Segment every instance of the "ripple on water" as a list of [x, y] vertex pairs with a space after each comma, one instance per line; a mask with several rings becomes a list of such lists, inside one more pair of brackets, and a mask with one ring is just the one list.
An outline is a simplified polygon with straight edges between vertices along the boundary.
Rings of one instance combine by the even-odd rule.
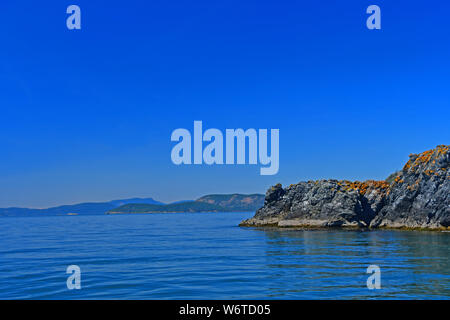
[[[252, 213], [189, 214], [116, 215], [6, 218], [0, 218], [0, 299], [362, 299], [420, 299], [450, 298], [450, 234], [437, 232], [373, 231], [369, 232], [329, 230], [308, 231], [241, 228], [236, 225], [243, 219], [250, 217]], [[66, 267], [72, 264], [79, 265], [82, 271], [82, 290], [68, 290], [66, 286]], [[368, 290], [366, 268], [372, 264], [380, 265], [382, 284], [382, 290]]]

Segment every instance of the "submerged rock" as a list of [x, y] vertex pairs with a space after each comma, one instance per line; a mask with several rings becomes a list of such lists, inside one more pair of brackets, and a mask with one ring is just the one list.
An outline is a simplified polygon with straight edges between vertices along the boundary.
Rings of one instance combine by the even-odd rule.
[[242, 221], [241, 226], [316, 227], [357, 227], [428, 228], [433, 229], [450, 227], [450, 177], [448, 170], [450, 159], [449, 146], [441, 145], [435, 149], [424, 152], [418, 155], [410, 155], [410, 159], [403, 168], [390, 183], [386, 181], [377, 181], [353, 182], [345, 180], [323, 180], [303, 182], [284, 188], [279, 184], [270, 188], [266, 193], [264, 206], [258, 210], [253, 218]]

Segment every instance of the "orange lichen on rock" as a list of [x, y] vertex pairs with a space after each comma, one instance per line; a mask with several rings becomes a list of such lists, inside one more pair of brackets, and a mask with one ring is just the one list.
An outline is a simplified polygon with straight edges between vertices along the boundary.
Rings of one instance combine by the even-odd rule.
[[395, 183], [403, 183], [403, 181], [400, 176], [397, 176], [394, 180]]
[[448, 145], [440, 145], [436, 147], [438, 155], [443, 155], [449, 152], [450, 146]]
[[353, 190], [357, 191], [362, 195], [364, 195], [369, 189], [371, 190], [375, 190], [379, 192], [383, 192], [388, 190], [390, 184], [385, 181], [381, 181], [369, 180], [362, 182], [358, 181], [354, 181], [354, 182], [346, 180], [338, 181], [338, 185], [343, 187], [345, 191], [348, 191]]
[[[450, 146], [446, 145], [439, 145], [434, 149], [428, 150], [417, 155], [415, 154], [410, 154], [410, 158], [403, 168], [404, 171], [410, 170], [410, 169], [414, 171], [420, 166], [429, 164], [431, 162], [432, 166], [436, 164], [436, 159], [448, 153], [450, 149]], [[428, 175], [430, 174], [425, 173]]]

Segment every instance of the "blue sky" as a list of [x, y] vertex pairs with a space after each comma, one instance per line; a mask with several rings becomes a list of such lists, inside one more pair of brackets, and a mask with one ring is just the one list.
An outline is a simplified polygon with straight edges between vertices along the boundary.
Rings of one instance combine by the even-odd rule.
[[[188, 199], [211, 193], [262, 192], [275, 183], [291, 184], [303, 180], [327, 178], [358, 179], [382, 179], [402, 166], [412, 152], [416, 153], [450, 141], [449, 117], [450, 29], [448, 18], [450, 4], [442, 1], [255, 1], [251, 0], [205, 1], [130, 0], [123, 2], [73, 0], [1, 2], [0, 7], [0, 207], [16, 206], [41, 207], [86, 201], [99, 201], [138, 196], [150, 196], [162, 201]], [[194, 120], [202, 120], [205, 128], [280, 128], [280, 170], [276, 176], [259, 176], [259, 166], [175, 166], [170, 159], [170, 133], [177, 128], [192, 129]], [[66, 28], [66, 7], [71, 4], [80, 5], [82, 13], [82, 30], [70, 31]], [[382, 30], [366, 29], [366, 9], [371, 3], [381, 6]]]

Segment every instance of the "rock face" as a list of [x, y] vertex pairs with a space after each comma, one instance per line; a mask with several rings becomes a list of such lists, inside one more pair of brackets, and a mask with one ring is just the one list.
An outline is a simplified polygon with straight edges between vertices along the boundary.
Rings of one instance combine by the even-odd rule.
[[424, 228], [437, 228], [450, 226], [450, 174], [449, 172], [450, 158], [449, 146], [439, 146], [435, 149], [431, 150], [422, 153], [418, 155], [412, 154], [400, 174], [395, 178], [390, 187], [390, 191], [386, 198], [386, 204], [371, 223], [371, 227], [401, 227]]
[[449, 172], [450, 156], [449, 146], [441, 145], [435, 149], [427, 151], [417, 155], [410, 155], [410, 159], [403, 168], [390, 183], [383, 181], [376, 181], [354, 182], [343, 180], [324, 180], [303, 182], [284, 188], [279, 184], [272, 187], [267, 191], [263, 207], [258, 210], [253, 218], [242, 221], [241, 226], [316, 227], [364, 227], [377, 228], [381, 227], [400, 228], [422, 228], [437, 229], [450, 227], [450, 176]]

